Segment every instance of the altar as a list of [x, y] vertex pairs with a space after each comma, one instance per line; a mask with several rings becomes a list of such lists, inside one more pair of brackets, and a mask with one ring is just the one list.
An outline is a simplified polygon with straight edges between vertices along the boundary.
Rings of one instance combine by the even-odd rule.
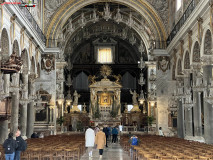
[[[90, 76], [92, 77], [91, 85], [89, 86], [90, 90], [90, 110], [89, 114], [92, 121], [97, 123], [99, 124], [104, 123], [104, 124], [108, 123], [113, 124], [120, 124], [121, 110], [120, 96], [122, 85], [121, 87], [120, 80], [120, 76], [112, 75], [111, 74], [111, 68], [108, 66], [104, 65], [101, 69], [101, 73], [103, 77], [104, 78], [96, 82], [94, 76]], [[114, 77], [115, 81], [112, 81], [106, 77], [110, 76]]]

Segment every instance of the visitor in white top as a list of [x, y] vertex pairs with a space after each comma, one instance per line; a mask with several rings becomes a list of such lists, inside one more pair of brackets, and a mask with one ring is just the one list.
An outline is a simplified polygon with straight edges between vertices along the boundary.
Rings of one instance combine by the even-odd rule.
[[164, 134], [162, 130], [162, 127], [159, 127], [159, 136], [164, 136]]
[[92, 157], [92, 153], [95, 142], [95, 133], [93, 129], [92, 129], [90, 125], [89, 127], [86, 131], [85, 136], [85, 145], [88, 149], [89, 157]]

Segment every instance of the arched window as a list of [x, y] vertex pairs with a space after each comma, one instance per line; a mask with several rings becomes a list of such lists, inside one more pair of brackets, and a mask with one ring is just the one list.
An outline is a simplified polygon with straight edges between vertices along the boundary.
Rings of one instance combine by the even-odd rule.
[[88, 90], [88, 85], [89, 87], [88, 81], [88, 77], [83, 71], [81, 72], [75, 77], [74, 77], [73, 81], [74, 85], [73, 86], [75, 90]]

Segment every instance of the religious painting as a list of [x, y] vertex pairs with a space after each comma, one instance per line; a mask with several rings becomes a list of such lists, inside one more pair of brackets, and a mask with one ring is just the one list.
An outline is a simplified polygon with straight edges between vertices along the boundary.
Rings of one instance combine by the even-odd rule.
[[105, 93], [101, 95], [101, 105], [110, 105], [111, 103], [110, 99], [110, 95]]

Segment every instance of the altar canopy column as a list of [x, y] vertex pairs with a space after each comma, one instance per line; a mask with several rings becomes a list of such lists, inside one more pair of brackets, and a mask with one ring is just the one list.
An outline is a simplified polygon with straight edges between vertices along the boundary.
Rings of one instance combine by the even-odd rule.
[[25, 137], [26, 136], [27, 124], [27, 114], [28, 98], [28, 74], [23, 74], [22, 77], [23, 81], [22, 92], [22, 96], [20, 100], [21, 107], [20, 118], [20, 125], [21, 135]]
[[11, 85], [12, 97], [12, 101], [11, 116], [10, 126], [11, 132], [15, 135], [16, 132], [18, 128], [18, 122], [19, 106], [19, 73], [15, 73], [13, 74], [12, 75], [12, 81]]
[[34, 131], [35, 114], [34, 102], [35, 96], [35, 75], [30, 75], [29, 79], [30, 91], [29, 98], [30, 96], [30, 103], [28, 104], [27, 115], [27, 137], [30, 138]]

